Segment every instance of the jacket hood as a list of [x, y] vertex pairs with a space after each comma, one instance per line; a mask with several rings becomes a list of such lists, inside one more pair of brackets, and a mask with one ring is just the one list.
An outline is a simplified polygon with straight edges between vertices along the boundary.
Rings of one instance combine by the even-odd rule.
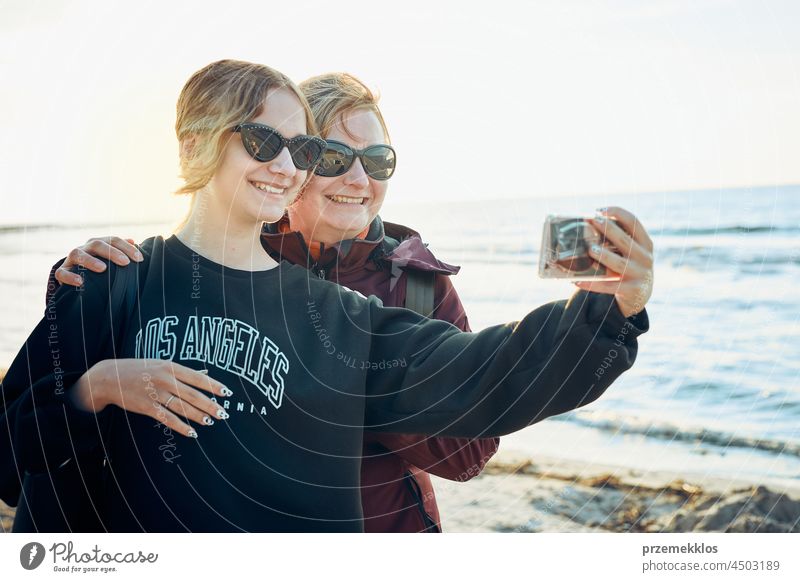
[[288, 216], [284, 215], [280, 222], [264, 225], [262, 232], [262, 244], [267, 252], [277, 260], [284, 260], [310, 268], [323, 267], [328, 268], [335, 265], [342, 272], [366, 269], [376, 270], [394, 266], [451, 275], [458, 274], [460, 267], [445, 263], [437, 259], [422, 240], [418, 232], [405, 226], [383, 221], [378, 215], [370, 225], [367, 235], [364, 239], [348, 239], [329, 246], [322, 245], [319, 260], [314, 260], [301, 233], [297, 231], [280, 232], [281, 224], [288, 224]]

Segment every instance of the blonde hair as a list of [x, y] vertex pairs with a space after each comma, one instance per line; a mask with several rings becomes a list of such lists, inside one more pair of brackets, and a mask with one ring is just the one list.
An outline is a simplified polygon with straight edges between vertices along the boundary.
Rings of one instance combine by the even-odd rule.
[[248, 121], [261, 114], [269, 89], [286, 88], [296, 95], [304, 108], [308, 133], [314, 135], [318, 133], [316, 124], [305, 97], [295, 83], [285, 75], [268, 66], [236, 60], [221, 60], [210, 64], [193, 74], [184, 86], [177, 103], [176, 135], [180, 143], [180, 157], [181, 177], [184, 183], [176, 194], [193, 194], [208, 184], [218, 167], [226, 141], [232, 136], [231, 129], [240, 123]]
[[[317, 126], [323, 138], [327, 136], [340, 119], [344, 119], [345, 114], [355, 110], [364, 109], [372, 111], [377, 117], [383, 129], [387, 142], [391, 141], [384, 119], [378, 106], [379, 96], [374, 93], [362, 82], [352, 74], [335, 72], [319, 75], [301, 82], [299, 86], [309, 104]], [[342, 125], [343, 130], [354, 139], [344, 124]]]

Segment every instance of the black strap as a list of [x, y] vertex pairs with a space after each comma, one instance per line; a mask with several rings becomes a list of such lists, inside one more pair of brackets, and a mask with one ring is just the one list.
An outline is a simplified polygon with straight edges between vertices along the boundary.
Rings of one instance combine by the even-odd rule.
[[133, 317], [133, 313], [138, 293], [138, 269], [136, 264], [131, 264], [125, 267], [117, 267], [112, 285], [110, 297], [110, 315], [112, 323], [112, 330], [115, 336], [115, 348], [119, 349], [118, 343], [122, 341], [124, 332]]
[[[116, 267], [110, 293], [109, 310], [114, 346], [114, 357], [120, 357], [125, 334], [134, 320], [134, 312], [139, 292], [139, 264], [133, 262], [127, 266], [121, 267]], [[95, 501], [103, 524], [108, 516], [107, 501], [108, 482], [112, 457], [110, 448], [109, 437], [118, 411], [112, 407], [102, 428], [103, 448], [105, 452], [102, 462], [100, 490], [95, 492]]]
[[423, 271], [415, 270], [406, 270], [407, 279], [405, 307], [418, 313], [426, 317], [431, 317], [434, 310], [434, 299], [435, 279], [436, 273], [431, 271]]

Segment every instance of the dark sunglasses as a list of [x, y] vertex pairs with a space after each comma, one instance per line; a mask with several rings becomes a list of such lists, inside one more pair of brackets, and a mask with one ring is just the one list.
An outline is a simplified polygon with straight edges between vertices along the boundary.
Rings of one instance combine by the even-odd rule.
[[326, 140], [327, 146], [318, 165], [315, 170], [316, 175], [326, 177], [337, 177], [347, 173], [358, 156], [367, 175], [376, 180], [387, 180], [393, 175], [396, 164], [396, 152], [391, 146], [383, 144], [372, 145], [362, 150], [357, 150], [341, 142], [333, 140]]
[[272, 127], [262, 124], [249, 122], [238, 125], [231, 130], [240, 133], [245, 150], [255, 159], [260, 162], [267, 162], [276, 158], [285, 147], [287, 147], [296, 168], [300, 170], [308, 170], [320, 161], [326, 147], [326, 142], [319, 137], [303, 135], [287, 139]]

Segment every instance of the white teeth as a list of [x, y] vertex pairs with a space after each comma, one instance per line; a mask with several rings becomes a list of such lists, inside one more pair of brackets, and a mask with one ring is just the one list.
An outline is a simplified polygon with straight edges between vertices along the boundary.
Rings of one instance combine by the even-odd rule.
[[329, 197], [332, 200], [339, 203], [356, 204], [362, 204], [365, 198], [356, 198], [334, 195]]
[[283, 194], [286, 189], [275, 188], [264, 183], [258, 182], [252, 182], [250, 183], [260, 190], [270, 193], [275, 194]]

